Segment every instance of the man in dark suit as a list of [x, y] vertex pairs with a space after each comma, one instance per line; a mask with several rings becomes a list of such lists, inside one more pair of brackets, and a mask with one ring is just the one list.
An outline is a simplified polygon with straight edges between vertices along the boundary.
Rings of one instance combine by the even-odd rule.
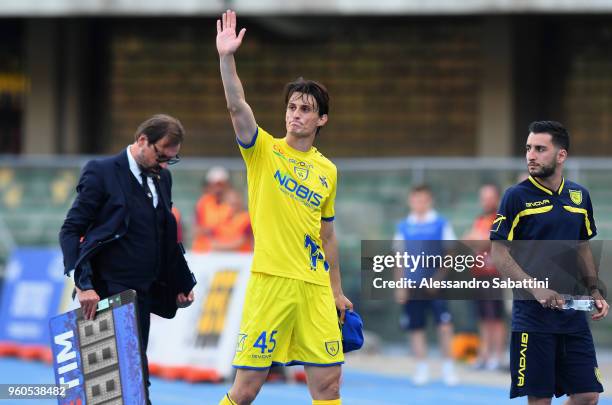
[[172, 319], [178, 308], [190, 305], [193, 301], [193, 288], [195, 280], [184, 259], [182, 246], [177, 242], [177, 227], [175, 218], [171, 212], [171, 176], [166, 166], [179, 162], [178, 154], [184, 135], [183, 127], [177, 119], [166, 115], [155, 115], [141, 124], [135, 132], [135, 142], [115, 156], [89, 161], [84, 167], [77, 188], [78, 195], [68, 213], [60, 232], [60, 243], [64, 257], [65, 273], [69, 276], [73, 274], [77, 294], [85, 319], [93, 319], [99, 300], [128, 289], [136, 290], [138, 298], [138, 318], [141, 337], [145, 379], [148, 388], [148, 369], [146, 356], [151, 312]]

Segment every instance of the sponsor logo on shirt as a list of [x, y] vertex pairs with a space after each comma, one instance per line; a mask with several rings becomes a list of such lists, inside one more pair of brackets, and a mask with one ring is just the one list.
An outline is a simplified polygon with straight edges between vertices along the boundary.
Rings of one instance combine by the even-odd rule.
[[277, 180], [282, 191], [288, 194], [293, 198], [299, 201], [310, 207], [319, 207], [323, 198], [323, 195], [317, 193], [306, 186], [301, 184], [287, 173], [282, 173], [278, 169], [274, 175], [274, 179]]
[[550, 200], [546, 199], [543, 200], [531, 202], [526, 202], [526, 206], [527, 208], [531, 208], [538, 207], [550, 204]]
[[297, 167], [306, 169], [306, 170], [310, 169], [314, 169], [314, 165], [310, 163], [294, 159], [285, 155], [285, 153], [279, 145], [275, 144], [273, 146], [273, 153], [277, 156], [288, 162], [293, 164]]

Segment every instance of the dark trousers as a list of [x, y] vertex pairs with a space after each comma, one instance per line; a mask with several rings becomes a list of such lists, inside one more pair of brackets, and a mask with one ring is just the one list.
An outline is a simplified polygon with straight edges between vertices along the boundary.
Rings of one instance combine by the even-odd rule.
[[[150, 307], [151, 297], [146, 293], [137, 290], [137, 316], [139, 327], [141, 343], [141, 353], [143, 369], [143, 376], [145, 384], [145, 388], [147, 399], [147, 403], [150, 404], [149, 395], [150, 380], [149, 378], [148, 361], [146, 353], [148, 344], [150, 325]], [[96, 280], [94, 287], [98, 295], [103, 299], [122, 292], [131, 288], [124, 285], [104, 280]]]

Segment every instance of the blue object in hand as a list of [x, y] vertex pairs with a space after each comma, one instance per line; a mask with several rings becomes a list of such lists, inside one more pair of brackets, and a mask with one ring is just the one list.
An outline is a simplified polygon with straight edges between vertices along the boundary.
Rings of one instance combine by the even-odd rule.
[[345, 353], [360, 349], [363, 345], [364, 341], [363, 332], [363, 322], [360, 316], [356, 312], [347, 310], [345, 313], [345, 318], [344, 323], [342, 326], [342, 338], [343, 352]]

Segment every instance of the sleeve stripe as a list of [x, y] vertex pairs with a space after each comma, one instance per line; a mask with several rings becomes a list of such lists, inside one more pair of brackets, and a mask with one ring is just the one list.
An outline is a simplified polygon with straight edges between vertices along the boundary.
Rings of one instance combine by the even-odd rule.
[[246, 149], [250, 148], [255, 144], [258, 134], [259, 127], [258, 126], [253, 137], [250, 143], [248, 144], [243, 143], [237, 136], [236, 139], [236, 140], [239, 145], [243, 148]]
[[500, 214], [498, 214], [498, 217], [494, 220], [493, 225], [497, 223], [506, 219], [506, 217]]
[[335, 217], [336, 216], [331, 216], [333, 217], [323, 217], [321, 218], [323, 221], [330, 222], [334, 221]]
[[507, 240], [514, 240], [514, 231], [518, 224], [521, 217], [525, 216], [545, 213], [551, 211], [554, 205], [549, 205], [544, 207], [534, 208], [530, 208], [519, 212], [514, 219], [512, 226], [508, 235]]
[[587, 210], [583, 208], [579, 208], [570, 206], [563, 206], [564, 209], [568, 211], [573, 213], [584, 214], [585, 218], [585, 225], [587, 232], [587, 236], [592, 236], [593, 233], [591, 229], [590, 222]]

